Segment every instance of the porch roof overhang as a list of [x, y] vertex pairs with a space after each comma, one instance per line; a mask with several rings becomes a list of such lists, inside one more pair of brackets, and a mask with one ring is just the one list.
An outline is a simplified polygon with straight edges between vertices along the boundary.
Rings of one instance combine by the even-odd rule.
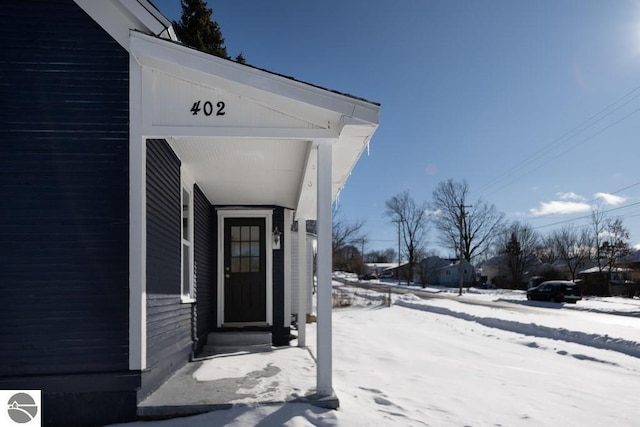
[[332, 147], [332, 201], [338, 195], [378, 125], [378, 104], [331, 91], [263, 70], [206, 54], [165, 39], [132, 31], [129, 42], [130, 52], [140, 68], [139, 81], [132, 81], [131, 85], [140, 85], [138, 102], [141, 107], [141, 133], [145, 139], [166, 139], [179, 158], [186, 172], [198, 185], [213, 205], [277, 205], [295, 210], [298, 217], [315, 220], [317, 201], [316, 147], [325, 143]]

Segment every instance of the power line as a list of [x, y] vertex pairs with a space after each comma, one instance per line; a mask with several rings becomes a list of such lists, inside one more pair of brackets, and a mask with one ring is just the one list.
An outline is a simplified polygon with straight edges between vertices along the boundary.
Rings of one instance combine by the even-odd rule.
[[[625, 101], [624, 100], [640, 90], [640, 85], [621, 97], [567, 132], [558, 138], [555, 139], [532, 155], [508, 169], [479, 188], [476, 192], [481, 193], [514, 175], [519, 172], [522, 168], [542, 158], [553, 151], [616, 112], [636, 99], [640, 97], [640, 92]], [[640, 108], [633, 111], [622, 118], [612, 123], [590, 136], [575, 144], [552, 159], [554, 160], [583, 143], [589, 140], [615, 125], [626, 119], [640, 110]], [[499, 190], [516, 181], [540, 168], [539, 166], [524, 174], [511, 180], [506, 184], [499, 188]]]
[[[559, 158], [580, 145], [594, 138], [619, 123], [627, 119], [634, 114], [640, 112], [640, 107], [630, 113], [614, 122], [601, 129], [597, 132], [576, 143], [550, 159], [547, 161], [551, 162]], [[505, 184], [493, 191], [487, 194], [492, 194], [511, 185], [517, 181], [523, 178], [540, 169], [543, 166], [538, 166], [534, 168], [516, 178], [509, 181]]]

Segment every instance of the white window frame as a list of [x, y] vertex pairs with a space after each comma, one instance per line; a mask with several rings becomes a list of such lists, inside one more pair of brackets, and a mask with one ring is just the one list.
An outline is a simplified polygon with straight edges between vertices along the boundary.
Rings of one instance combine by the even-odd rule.
[[[189, 177], [184, 170], [181, 170], [181, 181], [180, 200], [181, 222], [180, 226], [181, 234], [181, 294], [181, 301], [184, 303], [196, 303], [195, 292], [196, 283], [194, 275], [194, 267], [195, 263], [194, 256], [194, 211], [193, 182]], [[184, 220], [185, 192], [188, 199], [187, 220], [187, 236], [184, 235]], [[185, 275], [185, 255], [190, 261]], [[185, 277], [187, 278], [185, 284]]]

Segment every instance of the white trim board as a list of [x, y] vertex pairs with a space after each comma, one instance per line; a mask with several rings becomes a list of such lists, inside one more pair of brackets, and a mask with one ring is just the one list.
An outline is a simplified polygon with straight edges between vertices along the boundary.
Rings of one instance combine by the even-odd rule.
[[217, 277], [217, 316], [216, 323], [217, 327], [222, 327], [225, 323], [224, 322], [224, 220], [228, 218], [265, 218], [266, 272], [266, 322], [269, 326], [273, 325], [273, 242], [270, 236], [273, 229], [273, 209], [227, 209], [221, 208], [217, 210], [217, 225], [218, 229], [217, 242], [217, 248], [218, 252], [217, 259], [218, 266]]

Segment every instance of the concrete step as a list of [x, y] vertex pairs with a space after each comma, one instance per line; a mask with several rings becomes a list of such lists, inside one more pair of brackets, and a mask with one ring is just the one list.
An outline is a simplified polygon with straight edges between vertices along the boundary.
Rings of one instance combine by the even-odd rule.
[[251, 352], [270, 351], [272, 348], [272, 336], [271, 332], [257, 331], [227, 331], [223, 332], [213, 332], [208, 334], [207, 339], [207, 343], [203, 348], [198, 357], [205, 357], [214, 355], [241, 352]]
[[248, 345], [272, 344], [272, 335], [270, 331], [240, 331], [236, 332], [232, 331], [226, 331], [224, 332], [213, 332], [208, 334], [207, 341], [207, 345], [218, 345], [222, 346], [229, 345], [235, 346]]

